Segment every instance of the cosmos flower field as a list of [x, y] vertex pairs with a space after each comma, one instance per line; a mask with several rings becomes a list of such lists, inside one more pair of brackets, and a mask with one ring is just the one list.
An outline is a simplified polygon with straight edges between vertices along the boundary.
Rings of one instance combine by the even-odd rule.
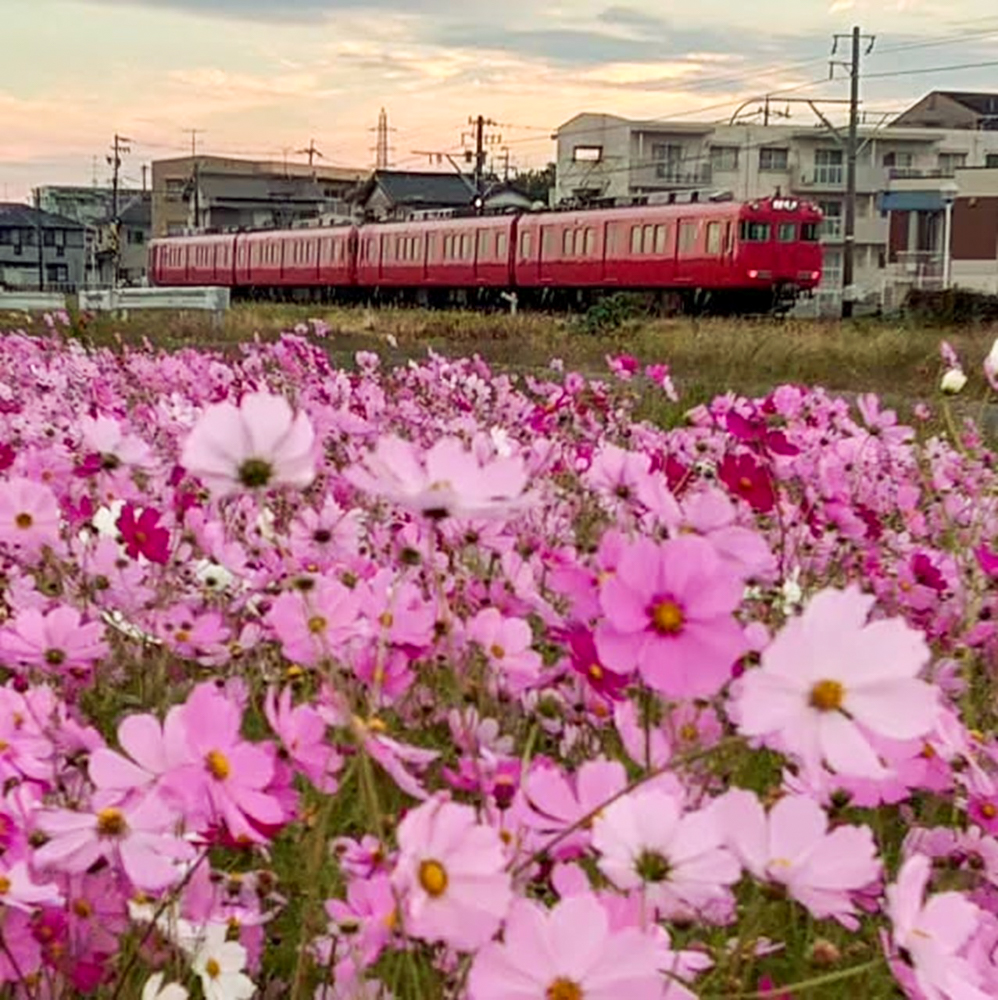
[[435, 355], [391, 370], [365, 352], [350, 371], [333, 369], [320, 339], [298, 333], [244, 346], [236, 358], [192, 350], [87, 350], [53, 324], [52, 337], [0, 336], [0, 997], [9, 998], [387, 1000], [574, 1000], [843, 997], [978, 1000], [998, 996], [998, 741], [995, 736], [998, 485], [995, 458], [972, 423], [951, 418], [944, 438], [921, 407], [911, 427], [869, 395], [852, 402], [790, 384], [756, 400], [722, 396], [667, 430], [635, 418], [642, 394], [676, 395], [667, 366], [611, 357], [604, 378], [583, 377], [555, 360], [546, 375], [516, 376]]

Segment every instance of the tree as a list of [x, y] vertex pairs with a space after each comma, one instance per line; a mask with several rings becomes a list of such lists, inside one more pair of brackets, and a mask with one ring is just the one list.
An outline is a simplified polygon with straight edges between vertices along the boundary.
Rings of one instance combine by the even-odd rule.
[[549, 195], [555, 184], [556, 172], [556, 163], [549, 163], [543, 170], [529, 170], [521, 171], [511, 185], [533, 201], [539, 201], [549, 205]]

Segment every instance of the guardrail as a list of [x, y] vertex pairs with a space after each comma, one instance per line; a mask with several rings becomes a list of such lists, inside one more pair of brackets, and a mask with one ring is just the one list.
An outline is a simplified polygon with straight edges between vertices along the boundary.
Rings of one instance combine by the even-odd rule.
[[212, 313], [214, 325], [220, 325], [226, 311], [230, 308], [231, 298], [230, 289], [225, 287], [200, 287], [172, 288], [145, 287], [112, 289], [87, 289], [79, 291], [79, 308], [84, 311], [127, 313], [131, 311], [154, 309], [180, 311], [207, 311]]
[[54, 292], [20, 291], [0, 291], [0, 312], [46, 312], [66, 309], [66, 297], [63, 293]]

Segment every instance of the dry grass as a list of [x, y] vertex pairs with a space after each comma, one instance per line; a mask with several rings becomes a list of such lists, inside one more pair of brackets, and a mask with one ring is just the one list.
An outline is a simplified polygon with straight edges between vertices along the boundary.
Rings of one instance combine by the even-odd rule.
[[[89, 322], [82, 331], [91, 343], [139, 342], [144, 338], [161, 347], [202, 346], [225, 349], [258, 336], [269, 339], [311, 318], [324, 320], [332, 329], [327, 345], [333, 360], [348, 366], [357, 350], [377, 350], [390, 362], [425, 355], [427, 348], [450, 354], [477, 354], [506, 369], [539, 371], [556, 357], [589, 374], [605, 373], [605, 355], [627, 351], [645, 362], [667, 362], [687, 405], [729, 391], [757, 396], [784, 382], [797, 382], [849, 393], [876, 392], [897, 407], [937, 395], [941, 365], [938, 342], [947, 338], [960, 353], [971, 381], [963, 395], [980, 399], [985, 387], [979, 367], [995, 336], [995, 330], [941, 330], [888, 321], [859, 321], [847, 324], [815, 321], [650, 319], [629, 321], [612, 333], [599, 335], [584, 332], [578, 318], [540, 314], [503, 315], [453, 311], [437, 312], [413, 309], [348, 309], [317, 306], [239, 305], [228, 313], [220, 330], [199, 314], [135, 313], [123, 322], [104, 315]], [[0, 317], [0, 329], [17, 327]], [[31, 326], [44, 329], [38, 319]]]

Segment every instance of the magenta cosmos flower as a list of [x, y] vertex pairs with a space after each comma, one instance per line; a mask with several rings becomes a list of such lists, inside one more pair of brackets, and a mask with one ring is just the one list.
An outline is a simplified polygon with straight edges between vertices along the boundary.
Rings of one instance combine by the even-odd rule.
[[907, 741], [928, 735], [936, 724], [940, 710], [937, 689], [917, 676], [929, 660], [929, 651], [923, 636], [900, 619], [866, 622], [875, 598], [861, 594], [857, 586], [842, 590], [825, 590], [815, 596], [800, 617], [790, 621], [763, 652], [761, 667], [743, 676], [734, 706], [740, 731], [799, 757], [808, 767], [818, 767], [823, 760], [831, 769], [842, 774], [875, 778], [887, 773], [866, 733]]
[[456, 437], [441, 438], [427, 452], [396, 436], [382, 437], [362, 465], [346, 470], [345, 476], [357, 487], [416, 511], [433, 520], [449, 517], [480, 518], [504, 514], [523, 505], [523, 493], [527, 484], [527, 472], [520, 456], [503, 457], [483, 462]]
[[199, 478], [214, 494], [222, 496], [250, 489], [265, 489], [281, 485], [305, 488], [315, 477], [314, 428], [305, 413], [294, 414], [288, 402], [283, 397], [260, 392], [245, 396], [238, 407], [229, 402], [218, 403], [205, 410], [187, 439], [181, 455], [181, 464], [191, 474]]
[[512, 898], [510, 878], [506, 872], [501, 840], [494, 829], [478, 824], [473, 808], [437, 798], [408, 813], [398, 828], [399, 856], [392, 881], [403, 898], [405, 931], [411, 935], [430, 941], [441, 941], [460, 950], [470, 950], [480, 947], [494, 935], [508, 911]]
[[600, 602], [605, 618], [596, 631], [596, 648], [605, 667], [625, 675], [637, 667], [648, 686], [672, 698], [708, 697], [717, 693], [730, 678], [733, 664], [748, 649], [743, 630], [732, 615], [742, 599], [743, 586], [735, 572], [722, 561], [708, 541], [687, 535], [659, 544], [643, 538], [624, 549], [615, 572], [604, 581], [600, 590]]
[[653, 1000], [661, 1000], [665, 993], [665, 980], [659, 971], [662, 947], [656, 938], [633, 927], [611, 929], [607, 912], [592, 894], [580, 894], [565, 899], [549, 911], [530, 901], [519, 899], [510, 912], [502, 943], [492, 943], [479, 952], [472, 967], [469, 982], [470, 1000]]

